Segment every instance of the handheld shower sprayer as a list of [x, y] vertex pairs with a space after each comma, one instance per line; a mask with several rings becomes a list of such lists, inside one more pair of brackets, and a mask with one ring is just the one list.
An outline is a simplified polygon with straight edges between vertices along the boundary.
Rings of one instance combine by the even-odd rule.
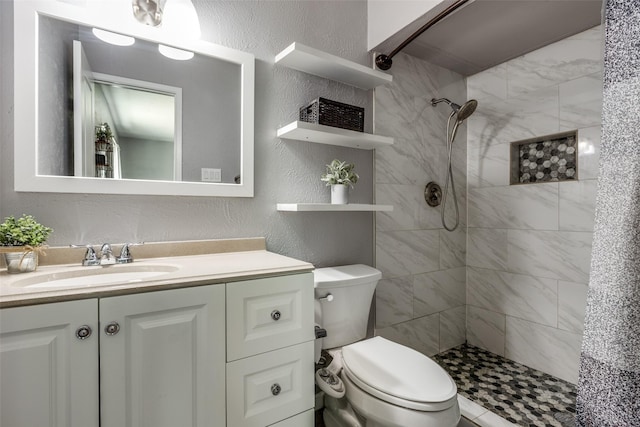
[[441, 102], [445, 102], [451, 107], [453, 111], [457, 116], [457, 121], [461, 122], [465, 120], [470, 116], [471, 116], [476, 109], [478, 104], [476, 100], [472, 99], [464, 103], [462, 106], [453, 102], [446, 98], [441, 98], [437, 99], [433, 98], [431, 101], [432, 106], [434, 106]]
[[[446, 140], [448, 155], [448, 172], [446, 178], [445, 188], [442, 194], [441, 220], [444, 228], [449, 231], [454, 231], [459, 224], [459, 211], [458, 204], [453, 177], [451, 161], [452, 161], [452, 149], [457, 130], [460, 124], [475, 112], [478, 104], [476, 100], [469, 100], [462, 105], [457, 104], [446, 98], [441, 98], [437, 99], [433, 98], [430, 103], [435, 107], [438, 103], [445, 102], [451, 107], [452, 111], [449, 116], [446, 129]], [[450, 182], [455, 205], [455, 224], [451, 228], [446, 224], [445, 217], [445, 211], [449, 184]], [[451, 129], [451, 121], [454, 116], [457, 117]], [[424, 195], [427, 194], [428, 185]]]

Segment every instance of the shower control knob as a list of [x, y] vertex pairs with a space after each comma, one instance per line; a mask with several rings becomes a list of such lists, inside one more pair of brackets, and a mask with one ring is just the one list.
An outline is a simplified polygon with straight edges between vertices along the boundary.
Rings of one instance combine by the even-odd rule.
[[436, 207], [440, 205], [442, 197], [442, 192], [441, 188], [437, 183], [433, 182], [429, 182], [426, 186], [424, 192], [424, 197], [427, 204], [432, 207]]
[[272, 385], [271, 388], [272, 395], [276, 396], [280, 394], [281, 390], [281, 386], [277, 383], [276, 383]]
[[281, 312], [278, 310], [273, 310], [271, 313], [271, 317], [274, 321], [278, 321], [281, 317]]

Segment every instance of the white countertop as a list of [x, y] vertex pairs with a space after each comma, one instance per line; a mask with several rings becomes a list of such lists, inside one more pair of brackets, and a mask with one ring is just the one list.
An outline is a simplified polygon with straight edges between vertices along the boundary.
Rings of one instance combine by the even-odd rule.
[[[79, 264], [52, 265], [40, 266], [34, 273], [9, 274], [5, 271], [0, 271], [0, 308], [118, 295], [209, 284], [222, 283], [247, 279], [305, 272], [313, 270], [312, 264], [263, 250], [217, 253], [211, 254], [142, 259], [130, 264], [120, 265], [84, 267]], [[124, 272], [132, 266], [138, 269], [148, 268], [152, 270], [158, 268], [175, 271], [162, 272], [154, 277], [138, 279], [125, 283], [108, 283], [101, 285], [65, 287], [63, 281], [59, 281], [60, 286], [46, 288], [23, 286], [24, 282], [35, 283], [49, 278], [57, 281], [56, 274], [66, 277], [76, 274], [81, 277], [88, 270], [103, 273], [108, 271], [99, 269], [109, 269], [108, 274], [117, 270]]]

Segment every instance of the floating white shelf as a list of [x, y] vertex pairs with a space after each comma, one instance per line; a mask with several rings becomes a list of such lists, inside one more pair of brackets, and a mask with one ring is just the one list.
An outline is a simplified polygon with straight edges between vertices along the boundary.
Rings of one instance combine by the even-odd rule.
[[385, 84], [392, 82], [392, 75], [381, 72], [328, 53], [294, 42], [275, 57], [275, 63], [284, 66], [321, 77], [341, 82], [356, 87], [367, 90]]
[[321, 211], [325, 212], [332, 211], [336, 212], [345, 211], [367, 211], [371, 212], [388, 211], [393, 211], [393, 205], [358, 204], [340, 204], [318, 203], [289, 203], [291, 204], [277, 203], [277, 211], [302, 212], [316, 212]]
[[295, 121], [277, 130], [277, 136], [281, 138], [310, 142], [369, 150], [392, 145], [394, 141], [391, 137], [376, 135], [333, 127], [299, 121]]

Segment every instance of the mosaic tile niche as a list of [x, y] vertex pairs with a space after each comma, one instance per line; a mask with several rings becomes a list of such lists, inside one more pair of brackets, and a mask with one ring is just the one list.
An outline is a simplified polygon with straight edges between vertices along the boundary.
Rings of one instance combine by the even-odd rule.
[[577, 163], [578, 155], [577, 130], [524, 140], [511, 143], [511, 171], [510, 184], [520, 184], [546, 182], [555, 182], [569, 180], [576, 180], [578, 176], [578, 167]]

